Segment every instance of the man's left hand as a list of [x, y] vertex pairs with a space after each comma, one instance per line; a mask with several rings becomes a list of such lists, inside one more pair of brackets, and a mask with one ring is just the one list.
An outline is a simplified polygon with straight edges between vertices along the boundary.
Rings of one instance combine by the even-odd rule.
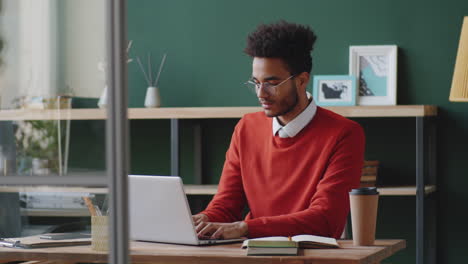
[[227, 223], [203, 222], [196, 226], [196, 231], [199, 237], [209, 237], [213, 239], [231, 239], [243, 237], [247, 236], [248, 232], [248, 228], [247, 224], [243, 221], [237, 221], [239, 222]]

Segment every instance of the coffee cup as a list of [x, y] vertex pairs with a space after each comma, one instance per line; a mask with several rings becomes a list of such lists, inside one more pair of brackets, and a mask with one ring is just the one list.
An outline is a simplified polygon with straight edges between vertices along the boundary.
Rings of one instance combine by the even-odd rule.
[[356, 246], [370, 246], [374, 245], [375, 237], [378, 202], [379, 193], [375, 187], [365, 187], [351, 190], [350, 195], [351, 216], [352, 224], [353, 244]]

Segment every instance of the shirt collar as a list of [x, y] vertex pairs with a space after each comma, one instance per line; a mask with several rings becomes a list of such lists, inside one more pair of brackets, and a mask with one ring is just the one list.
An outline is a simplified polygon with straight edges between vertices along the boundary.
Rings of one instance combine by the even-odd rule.
[[[297, 116], [292, 120], [285, 126], [282, 126], [276, 117], [273, 118], [272, 126], [273, 130], [273, 135], [274, 137], [281, 128], [287, 136], [285, 137], [294, 137], [312, 120], [315, 115], [317, 108], [317, 106], [313, 98], [312, 99], [308, 106]], [[311, 99], [311, 95], [308, 91], [307, 94], [308, 99]]]

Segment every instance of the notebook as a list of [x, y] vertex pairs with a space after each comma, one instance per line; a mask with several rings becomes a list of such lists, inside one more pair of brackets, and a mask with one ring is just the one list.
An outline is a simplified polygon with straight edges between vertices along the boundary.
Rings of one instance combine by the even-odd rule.
[[130, 237], [134, 240], [193, 245], [206, 245], [224, 243], [230, 243], [243, 241], [243, 239], [218, 240], [200, 240], [197, 235], [195, 229], [192, 219], [192, 216], [184, 190], [181, 178], [176, 176], [159, 176], [129, 175], [129, 207]]
[[37, 248], [53, 247], [70, 246], [83, 245], [87, 245], [91, 244], [91, 238], [89, 234], [84, 238], [75, 238], [56, 240], [45, 239], [41, 238], [45, 235], [37, 235], [25, 237], [13, 238], [0, 238], [0, 246], [16, 248], [32, 249]]

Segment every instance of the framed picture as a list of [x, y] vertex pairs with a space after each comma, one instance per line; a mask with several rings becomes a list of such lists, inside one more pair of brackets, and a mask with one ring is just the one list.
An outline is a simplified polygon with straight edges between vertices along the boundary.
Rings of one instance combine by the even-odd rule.
[[317, 105], [322, 106], [352, 106], [356, 105], [356, 95], [357, 79], [355, 76], [347, 75], [320, 75], [314, 76], [313, 83], [313, 96], [315, 101]]
[[350, 46], [349, 73], [351, 75], [357, 76], [359, 78], [358, 87], [358, 105], [396, 105], [397, 85], [397, 45], [382, 45], [380, 46]]

